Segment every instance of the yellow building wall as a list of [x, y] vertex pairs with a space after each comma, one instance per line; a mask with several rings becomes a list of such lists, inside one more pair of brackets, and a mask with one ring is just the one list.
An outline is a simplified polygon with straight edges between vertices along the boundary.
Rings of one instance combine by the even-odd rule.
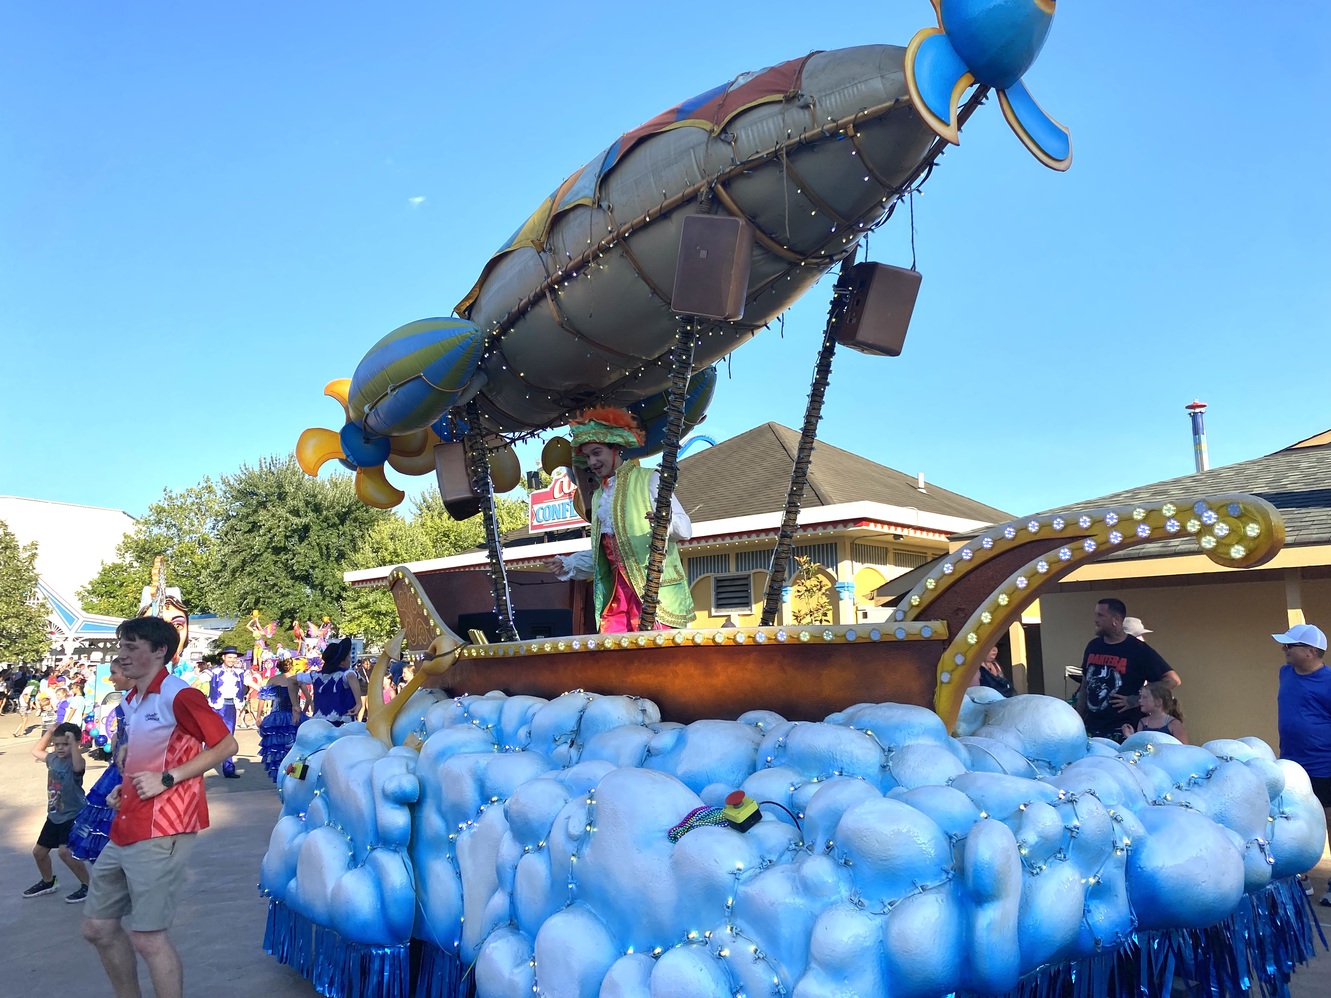
[[[1279, 669], [1284, 656], [1270, 635], [1287, 630], [1286, 589], [1283, 581], [1262, 582], [1126, 588], [1052, 593], [1041, 596], [1041, 632], [1046, 690], [1051, 695], [1062, 695], [1065, 688], [1064, 666], [1080, 664], [1082, 652], [1093, 634], [1091, 620], [1096, 600], [1114, 595], [1125, 602], [1129, 614], [1140, 617], [1153, 632], [1146, 639], [1180, 675], [1183, 686], [1177, 691], [1192, 743], [1199, 744], [1215, 738], [1256, 735], [1278, 750], [1276, 699]], [[1302, 581], [1302, 601], [1307, 620], [1327, 630], [1331, 625], [1331, 580]], [[1069, 694], [1076, 688], [1066, 683]]]
[[695, 582], [690, 591], [693, 598], [695, 609], [695, 616], [692, 626], [696, 628], [714, 628], [722, 626], [733, 618], [740, 627], [759, 627], [768, 576], [768, 572], [752, 572], [751, 577], [751, 589], [754, 600], [752, 611], [747, 614], [732, 611], [719, 614], [712, 614], [713, 576], [707, 575]]

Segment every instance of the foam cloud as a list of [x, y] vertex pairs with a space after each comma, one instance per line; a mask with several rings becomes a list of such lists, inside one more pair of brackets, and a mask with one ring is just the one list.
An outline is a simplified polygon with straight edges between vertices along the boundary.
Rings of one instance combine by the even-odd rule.
[[[971, 697], [953, 738], [929, 710], [894, 704], [860, 704], [818, 722], [793, 722], [759, 711], [735, 721], [664, 722], [649, 701], [576, 692], [550, 700], [499, 695], [414, 699], [395, 726], [394, 738], [423, 737], [420, 750], [384, 748], [351, 725], [335, 733], [303, 726], [293, 753], [311, 764], [306, 781], [283, 780], [285, 806], [264, 861], [264, 888], [309, 919], [361, 943], [394, 944], [408, 928], [454, 969], [471, 966], [482, 998], [543, 994], [634, 998], [683, 993], [724, 998], [736, 994], [929, 996], [957, 990], [1001, 994], [1031, 972], [1099, 958], [1150, 929], [1176, 933], [1219, 924], [1251, 904], [1285, 903], [1268, 886], [1316, 863], [1322, 847], [1321, 810], [1303, 771], [1254, 738], [1185, 746], [1165, 734], [1137, 735], [1121, 746], [1090, 739], [1066, 703], [1046, 697]], [[763, 819], [745, 833], [713, 823], [671, 840], [671, 827], [738, 786], [762, 803]]]

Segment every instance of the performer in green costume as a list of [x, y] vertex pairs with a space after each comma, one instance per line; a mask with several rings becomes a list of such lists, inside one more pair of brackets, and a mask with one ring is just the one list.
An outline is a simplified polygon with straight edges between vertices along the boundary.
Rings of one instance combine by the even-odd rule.
[[[599, 482], [591, 503], [592, 550], [553, 558], [551, 567], [563, 578], [592, 578], [594, 585], [594, 605], [601, 633], [638, 631], [650, 548], [651, 521], [660, 484], [658, 472], [641, 467], [636, 459], [623, 460], [622, 450], [641, 446], [645, 435], [634, 416], [623, 409], [599, 408], [586, 411], [570, 424], [576, 466], [589, 468]], [[694, 607], [676, 541], [691, 538], [692, 524], [676, 498], [672, 497], [670, 526], [660, 586], [655, 629], [688, 627], [693, 621]]]

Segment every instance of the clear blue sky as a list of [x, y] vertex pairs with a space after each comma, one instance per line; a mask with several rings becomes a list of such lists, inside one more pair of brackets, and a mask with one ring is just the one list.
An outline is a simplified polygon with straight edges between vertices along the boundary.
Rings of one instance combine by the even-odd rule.
[[[303, 427], [341, 425], [336, 405], [319, 394], [326, 380], [349, 375], [372, 342], [407, 320], [449, 313], [493, 251], [563, 178], [631, 126], [736, 74], [819, 49], [871, 42], [901, 44], [934, 20], [928, 0], [833, 4], [772, 2], [556, 7], [544, 3], [3, 2], [0, 20], [0, 492], [141, 511], [167, 487], [178, 488], [292, 447]], [[1067, 175], [1045, 170], [1018, 144], [992, 102], [975, 116], [916, 202], [916, 245], [924, 283], [904, 355], [896, 361], [838, 354], [823, 439], [1017, 514], [1191, 471], [1186, 402], [1205, 399], [1213, 464], [1254, 458], [1331, 426], [1325, 401], [1331, 357], [1331, 142], [1323, 93], [1331, 72], [1331, 14], [1322, 2], [1063, 0], [1043, 54], [1025, 78], [1039, 102], [1072, 130], [1076, 160]], [[783, 336], [774, 328], [735, 353], [703, 432], [722, 439], [770, 419], [798, 427], [829, 288], [824, 282], [788, 313]], [[871, 259], [909, 264], [908, 214], [902, 211], [869, 242]]]

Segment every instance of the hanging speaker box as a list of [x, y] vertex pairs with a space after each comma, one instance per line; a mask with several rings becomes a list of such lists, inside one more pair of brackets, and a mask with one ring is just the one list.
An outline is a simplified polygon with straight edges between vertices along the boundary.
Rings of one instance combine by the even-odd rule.
[[481, 499], [472, 488], [469, 467], [464, 443], [440, 443], [434, 447], [434, 454], [437, 485], [446, 510], [454, 520], [464, 520], [480, 512]]
[[684, 219], [670, 307], [676, 314], [723, 320], [736, 320], [743, 316], [752, 256], [753, 231], [746, 221], [731, 216], [691, 215]]
[[877, 263], [862, 263], [854, 266], [850, 271], [851, 295], [847, 311], [836, 332], [836, 342], [862, 352], [882, 356], [900, 356], [922, 278], [918, 271]]

